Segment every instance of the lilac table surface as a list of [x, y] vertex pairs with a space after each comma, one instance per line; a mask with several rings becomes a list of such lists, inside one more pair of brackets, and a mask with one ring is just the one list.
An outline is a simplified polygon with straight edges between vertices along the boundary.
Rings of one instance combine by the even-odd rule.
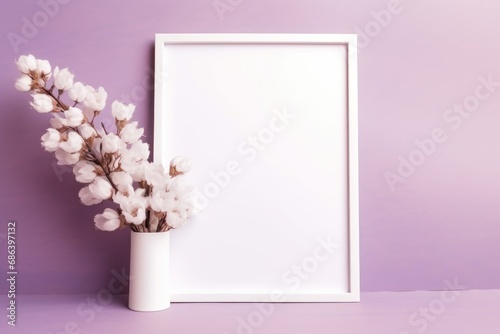
[[[500, 290], [468, 290], [455, 291], [375, 292], [362, 294], [362, 303], [300, 303], [278, 304], [228, 303], [172, 303], [170, 309], [164, 311], [143, 313], [131, 311], [127, 308], [127, 295], [115, 295], [109, 300], [98, 300], [96, 295], [26, 295], [17, 297], [16, 327], [8, 326], [5, 316], [0, 327], [2, 333], [44, 334], [79, 333], [149, 333], [205, 333], [236, 334], [271, 333], [335, 333], [406, 334], [421, 333], [458, 334], [462, 333], [495, 334], [500, 333]], [[2, 305], [6, 305], [6, 296], [2, 295]]]

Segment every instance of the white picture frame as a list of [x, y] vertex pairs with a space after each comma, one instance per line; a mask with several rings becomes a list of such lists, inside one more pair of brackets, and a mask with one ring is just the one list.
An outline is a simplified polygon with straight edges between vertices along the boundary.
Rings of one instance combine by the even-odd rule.
[[168, 166], [170, 159], [180, 154], [193, 158], [194, 168], [186, 176], [194, 184], [197, 207], [202, 211], [184, 227], [170, 232], [170, 293], [172, 302], [357, 302], [360, 298], [359, 263], [357, 87], [356, 35], [346, 34], [156, 34], [155, 50], [154, 160]]

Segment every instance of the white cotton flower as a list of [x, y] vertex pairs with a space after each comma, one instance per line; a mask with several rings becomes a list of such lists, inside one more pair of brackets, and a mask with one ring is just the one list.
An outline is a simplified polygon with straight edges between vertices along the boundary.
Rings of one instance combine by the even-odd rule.
[[143, 205], [141, 206], [147, 207], [148, 203], [148, 200], [146, 196], [145, 198], [145, 189], [141, 188], [133, 189], [133, 187], [132, 186], [131, 190], [126, 193], [118, 194], [118, 193], [113, 196], [113, 201], [121, 206], [124, 206], [123, 210], [126, 210], [126, 206], [132, 202], [136, 202], [139, 205]]
[[33, 99], [33, 102], [30, 102], [31, 106], [37, 111], [40, 113], [46, 113], [51, 112], [54, 108], [54, 102], [55, 102], [50, 96], [43, 94], [34, 94], [32, 95]]
[[129, 173], [123, 171], [120, 171], [116, 172], [112, 172], [110, 175], [111, 179], [115, 185], [119, 190], [125, 189], [129, 189], [128, 187], [132, 185], [133, 181], [133, 180]]
[[181, 175], [170, 179], [166, 186], [166, 190], [170, 191], [176, 194], [177, 196], [178, 197], [183, 196], [189, 194], [193, 191], [193, 186], [185, 181], [185, 176]]
[[16, 62], [17, 67], [19, 71], [25, 74], [29, 74], [30, 71], [32, 71], [36, 70], [37, 66], [37, 61], [35, 57], [33, 55], [29, 54], [30, 55], [21, 55]]
[[82, 160], [77, 162], [73, 169], [73, 173], [75, 174], [76, 181], [82, 183], [90, 183], [94, 181], [97, 175], [96, 174], [96, 170], [95, 165], [92, 164], [84, 160]]
[[113, 196], [113, 201], [118, 204], [120, 203], [120, 202], [123, 198], [127, 199], [132, 194], [134, 194], [135, 190], [132, 184], [121, 184], [117, 186], [118, 190]]
[[74, 75], [66, 68], [60, 70], [56, 67], [53, 74], [54, 78], [54, 84], [57, 89], [66, 91], [70, 89], [73, 85], [73, 81]]
[[88, 206], [100, 203], [102, 202], [102, 199], [100, 199], [96, 198], [90, 190], [89, 186], [86, 186], [80, 190], [78, 194], [80, 199], [83, 204]]
[[148, 160], [150, 154], [149, 147], [148, 143], [145, 143], [139, 140], [139, 141], [133, 143], [130, 148], [130, 152], [131, 152], [140, 160]]
[[118, 101], [114, 101], [112, 104], [111, 110], [113, 117], [119, 121], [121, 121], [126, 120], [126, 121], [130, 120], [133, 114], [135, 109], [135, 105], [131, 104], [126, 105]]
[[46, 78], [47, 79], [51, 78], [50, 77], [51, 71], [51, 66], [49, 62], [47, 60], [37, 59], [36, 62], [37, 66], [36, 70], [41, 76]]
[[88, 139], [92, 137], [95, 137], [97, 134], [95, 130], [91, 125], [87, 123], [84, 123], [78, 126], [78, 130], [82, 137], [87, 140]]
[[[150, 153], [148, 144], [143, 142], [140, 140], [135, 142], [128, 148], [124, 148], [120, 153], [122, 156], [122, 160], [127, 160], [133, 164], [140, 161], [144, 161], [148, 160]], [[124, 168], [125, 170], [129, 169]]]
[[99, 87], [96, 91], [92, 86], [88, 85], [86, 87], [86, 94], [85, 98], [83, 102], [85, 106], [93, 111], [100, 111], [104, 109], [106, 102], [107, 97], [107, 93], [104, 89], [103, 87]]
[[103, 136], [102, 137], [102, 153], [114, 153], [125, 147], [125, 143], [115, 134], [113, 133], [109, 133]]
[[120, 138], [126, 143], [131, 144], [135, 142], [140, 139], [144, 132], [144, 128], [137, 128], [138, 122], [132, 122], [134, 123], [129, 123], [124, 126], [120, 132]]
[[135, 162], [130, 166], [134, 166], [131, 169], [129, 165], [129, 170], [127, 170], [135, 182], [143, 182], [145, 179], [145, 171], [150, 162], [147, 161], [138, 161], [140, 162]]
[[120, 209], [122, 210], [122, 214], [128, 223], [139, 225], [143, 223], [146, 218], [146, 210], [149, 204], [148, 202], [148, 198], [144, 196], [146, 190], [139, 188], [132, 192], [128, 193], [128, 196], [125, 195], [119, 192], [113, 196], [113, 201], [120, 205]]
[[113, 231], [120, 227], [120, 218], [117, 212], [114, 210], [107, 208], [106, 208], [103, 213], [104, 214], [97, 214], [94, 218], [95, 226], [99, 229], [103, 231]]
[[144, 178], [148, 185], [155, 187], [160, 187], [164, 186], [169, 179], [169, 175], [165, 173], [163, 165], [158, 163], [147, 163], [149, 164], [145, 165]]
[[50, 64], [47, 60], [37, 59], [36, 61], [37, 67], [32, 73], [34, 72], [34, 76], [37, 81], [39, 85], [44, 86], [46, 81], [51, 77], [51, 68]]
[[123, 211], [122, 213], [126, 220], [128, 222], [132, 224], [139, 225], [143, 223], [145, 221], [146, 217], [146, 212], [144, 208], [140, 207], [130, 212], [126, 211]]
[[176, 203], [175, 195], [174, 193], [161, 190], [155, 190], [150, 198], [150, 205], [152, 210], [156, 212], [165, 212], [173, 210], [176, 206], [175, 201]]
[[15, 84], [15, 88], [20, 91], [29, 91], [32, 89], [32, 85], [33, 83], [31, 77], [28, 75], [24, 74], [19, 78], [17, 79]]
[[[167, 224], [172, 227], [176, 228], [184, 224], [187, 219], [193, 214], [194, 208], [194, 203], [192, 193], [193, 187], [185, 182], [183, 176], [180, 176], [173, 178], [167, 183], [166, 190], [170, 197], [175, 199], [168, 204], [167, 217]], [[153, 193], [151, 203], [157, 200], [155, 197], [156, 193]]]
[[59, 145], [60, 148], [69, 153], [72, 153], [79, 152], [82, 148], [84, 141], [83, 139], [78, 133], [74, 132], [69, 132], [66, 140], [61, 142]]
[[96, 177], [92, 183], [88, 186], [91, 192], [95, 198], [103, 200], [108, 199], [112, 196], [113, 192], [113, 189], [111, 185], [107, 179], [103, 177]]
[[190, 196], [185, 196], [182, 200], [178, 200], [176, 203], [176, 208], [172, 211], [174, 211], [178, 212], [179, 216], [184, 219], [186, 220], [192, 215], [193, 209], [193, 203]]
[[49, 128], [45, 134], [41, 137], [42, 145], [45, 149], [47, 151], [52, 152], [56, 151], [59, 147], [60, 142], [61, 138], [59, 131], [56, 130], [52, 128]]
[[119, 204], [121, 209], [123, 210], [122, 206], [123, 207], [127, 207], [126, 206], [130, 201], [131, 198], [136, 195], [136, 193], [139, 189], [143, 190], [142, 195], [146, 194], [144, 189], [141, 188], [135, 189], [131, 186], [133, 185], [128, 185], [130, 186], [125, 187], [121, 190], [115, 193], [112, 197], [113, 201], [118, 204]]
[[78, 152], [74, 153], [70, 153], [66, 151], [61, 148], [59, 148], [55, 151], [55, 155], [58, 161], [58, 165], [73, 165], [77, 163], [80, 159], [80, 153]]
[[181, 218], [181, 217], [178, 212], [172, 211], [174, 212], [168, 212], [166, 218], [166, 224], [175, 229], [180, 227], [185, 223], [185, 219]]
[[64, 111], [64, 114], [65, 118], [61, 118], [61, 121], [63, 125], [70, 127], [76, 127], [80, 125], [84, 122], [84, 116], [82, 110], [76, 107], [69, 107], [68, 109]]
[[173, 228], [177, 228], [181, 226], [192, 216], [194, 204], [192, 198], [191, 193], [187, 193], [183, 194], [175, 193], [175, 202], [172, 204], [175, 206], [167, 211], [167, 218], [166, 220], [167, 224]]
[[87, 93], [87, 90], [84, 84], [80, 82], [75, 82], [68, 92], [68, 95], [71, 100], [79, 103], [84, 101], [86, 97]]
[[181, 174], [189, 172], [192, 168], [193, 163], [191, 159], [186, 157], [180, 156], [176, 156], [178, 157], [173, 158], [170, 163], [170, 167], [174, 168], [177, 172]]
[[51, 68], [50, 64], [47, 60], [37, 59], [36, 60], [36, 68], [30, 71], [30, 75], [33, 79], [38, 84], [41, 86], [45, 86], [46, 81], [51, 77]]
[[120, 159], [119, 161], [121, 169], [127, 172], [132, 176], [133, 180], [139, 182], [144, 180], [144, 173], [145, 167], [148, 163], [147, 160], [149, 156], [149, 145], [139, 140], [139, 141], [133, 143], [129, 148], [125, 147], [119, 151]]

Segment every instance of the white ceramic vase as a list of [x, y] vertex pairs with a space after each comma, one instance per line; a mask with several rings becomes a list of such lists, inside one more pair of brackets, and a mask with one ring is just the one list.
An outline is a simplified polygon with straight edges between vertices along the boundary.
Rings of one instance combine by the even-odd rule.
[[169, 232], [145, 233], [131, 231], [130, 273], [129, 292], [129, 309], [136, 311], [157, 311], [166, 309], [170, 307], [169, 282]]

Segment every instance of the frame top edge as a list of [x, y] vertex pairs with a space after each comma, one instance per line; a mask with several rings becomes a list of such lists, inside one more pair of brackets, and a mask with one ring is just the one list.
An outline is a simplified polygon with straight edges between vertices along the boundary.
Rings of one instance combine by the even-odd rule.
[[315, 33], [311, 34], [303, 33], [298, 34], [292, 33], [205, 33], [156, 33], [155, 37], [156, 43], [169, 44], [184, 44], [193, 43], [197, 44], [208, 43], [323, 43], [327, 44], [342, 43], [355, 43], [357, 39], [357, 34], [333, 34], [329, 33], [321, 34]]

